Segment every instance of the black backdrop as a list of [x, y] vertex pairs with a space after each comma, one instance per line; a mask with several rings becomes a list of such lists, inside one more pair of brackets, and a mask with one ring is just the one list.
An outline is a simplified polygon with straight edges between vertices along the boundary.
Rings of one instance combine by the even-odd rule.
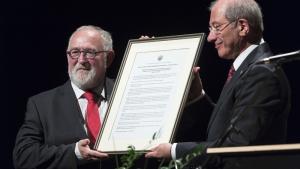
[[[13, 168], [12, 161], [12, 150], [17, 131], [23, 120], [28, 97], [57, 86], [63, 83], [68, 79], [67, 70], [67, 63], [65, 52], [69, 36], [78, 26], [91, 24], [100, 26], [112, 33], [116, 58], [108, 74], [112, 78], [116, 77], [128, 40], [137, 38], [142, 35], [161, 36], [184, 34], [202, 32], [208, 33], [208, 28], [209, 13], [207, 9], [210, 0], [198, 0], [198, 2], [181, 1], [175, 2], [165, 2], [145, 1], [135, 2], [125, 1], [103, 2], [99, 1], [69, 2], [39, 1], [28, 0], [26, 1], [9, 1], [1, 4], [0, 21], [1, 91], [2, 95], [1, 108], [1, 152], [4, 156], [0, 157], [2, 168]], [[300, 28], [298, 21], [299, 14], [297, 1], [288, 0], [284, 1], [266, 1], [260, 0], [259, 3], [263, 9], [265, 26], [264, 40], [269, 43], [275, 54], [300, 50], [299, 33]], [[205, 43], [198, 65], [201, 67], [201, 76], [206, 92], [216, 101], [223, 85], [230, 62], [219, 59], [213, 45]], [[295, 61], [283, 65], [291, 84], [292, 92], [292, 110], [290, 114], [288, 133], [288, 142], [300, 142], [300, 134], [298, 130], [300, 126], [300, 106], [298, 101], [300, 97], [298, 72], [300, 72], [300, 61]]]

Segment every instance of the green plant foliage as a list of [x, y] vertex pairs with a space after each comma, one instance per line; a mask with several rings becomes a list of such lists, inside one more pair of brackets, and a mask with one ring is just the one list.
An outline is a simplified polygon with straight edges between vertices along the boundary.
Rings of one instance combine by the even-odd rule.
[[[182, 169], [190, 163], [192, 159], [202, 154], [204, 147], [201, 145], [199, 145], [195, 148], [194, 148], [192, 152], [188, 154], [184, 157], [180, 159], [175, 160], [171, 160], [168, 165], [169, 166], [162, 166], [160, 165], [158, 169]], [[128, 150], [127, 154], [121, 156], [121, 158], [122, 166], [115, 169], [132, 169], [134, 162], [137, 159], [143, 154], [135, 151], [135, 147], [131, 145], [132, 146], [128, 146]]]
[[143, 153], [139, 153], [135, 151], [135, 147], [131, 145], [132, 146], [128, 146], [128, 150], [127, 154], [121, 156], [121, 160], [122, 166], [117, 168], [118, 169], [131, 169], [133, 165], [135, 160], [139, 158], [142, 154]]

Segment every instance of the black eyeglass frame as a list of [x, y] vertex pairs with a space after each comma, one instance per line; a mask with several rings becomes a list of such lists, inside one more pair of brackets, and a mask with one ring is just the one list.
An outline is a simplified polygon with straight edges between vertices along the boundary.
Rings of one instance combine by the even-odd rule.
[[[83, 56], [88, 59], [93, 59], [98, 55], [96, 54], [103, 53], [107, 53], [111, 51], [100, 50], [102, 51], [98, 51], [86, 49], [79, 50], [81, 49], [72, 49], [66, 52], [68, 56], [72, 58], [73, 59], [78, 59], [81, 55], [82, 52], [83, 54]], [[79, 52], [77, 53], [73, 53], [72, 55], [72, 52]]]

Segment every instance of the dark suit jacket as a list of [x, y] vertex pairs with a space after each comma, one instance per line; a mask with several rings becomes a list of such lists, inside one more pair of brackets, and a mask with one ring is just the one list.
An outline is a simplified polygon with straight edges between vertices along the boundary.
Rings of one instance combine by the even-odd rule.
[[[79, 164], [76, 156], [74, 152], [75, 148], [75, 143], [80, 140], [88, 137], [84, 129], [84, 120], [74, 92], [69, 81], [63, 85], [51, 90], [44, 92], [32, 97], [28, 99], [27, 110], [24, 122], [18, 133], [13, 154], [14, 162], [14, 166], [17, 168], [21, 168], [62, 169], [92, 168], [100, 165], [99, 162], [94, 163], [86, 162]], [[113, 81], [107, 78], [106, 83], [106, 88], [107, 98], [110, 94], [113, 86]]]
[[176, 148], [177, 157], [181, 157], [199, 144], [205, 147], [226, 146], [237, 146], [250, 145], [269, 144], [284, 143], [285, 141], [288, 114], [290, 107], [290, 91], [289, 84], [285, 75], [281, 68], [273, 64], [254, 64], [257, 60], [273, 55], [265, 42], [251, 52], [238, 69], [233, 76], [230, 82], [225, 85], [218, 101], [213, 111], [208, 127], [208, 136], [206, 141], [198, 143], [192, 142], [179, 143]]

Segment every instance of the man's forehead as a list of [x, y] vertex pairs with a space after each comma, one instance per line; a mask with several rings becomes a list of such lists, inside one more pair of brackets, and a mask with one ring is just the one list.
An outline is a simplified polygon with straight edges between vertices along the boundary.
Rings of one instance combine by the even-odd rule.
[[68, 48], [89, 48], [96, 49], [100, 50], [102, 48], [103, 44], [102, 40], [99, 35], [98, 35], [94, 33], [96, 32], [92, 33], [88, 31], [81, 31], [81, 30], [79, 31], [74, 33], [69, 42], [69, 44]]
[[227, 20], [224, 15], [217, 15], [219, 16], [213, 15], [215, 16], [211, 16], [210, 19], [209, 23], [210, 25], [217, 24], [221, 24], [227, 21]]
[[210, 19], [209, 23], [212, 24], [222, 23], [228, 20], [226, 18], [225, 15], [225, 9], [226, 11], [225, 5], [221, 4], [217, 4], [212, 8], [211, 12]]

